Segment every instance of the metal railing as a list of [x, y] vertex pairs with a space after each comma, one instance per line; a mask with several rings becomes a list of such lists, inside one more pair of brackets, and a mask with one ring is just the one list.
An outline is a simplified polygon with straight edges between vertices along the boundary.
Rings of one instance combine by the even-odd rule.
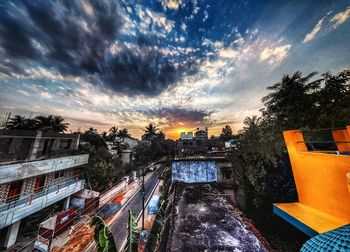
[[48, 186], [44, 186], [42, 187], [36, 188], [37, 192], [29, 194], [20, 195], [16, 195], [11, 197], [8, 197], [5, 202], [1, 202], [0, 205], [0, 213], [16, 207], [27, 203], [30, 204], [32, 201], [41, 197], [46, 196], [51, 193], [56, 191], [58, 193], [63, 188], [78, 182], [80, 180], [77, 180], [75, 176], [73, 176]]

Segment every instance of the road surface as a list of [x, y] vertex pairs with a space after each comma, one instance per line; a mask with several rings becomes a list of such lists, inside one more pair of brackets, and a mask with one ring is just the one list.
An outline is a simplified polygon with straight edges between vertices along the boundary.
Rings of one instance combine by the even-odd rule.
[[[117, 220], [110, 224], [110, 229], [113, 235], [118, 251], [120, 249], [124, 241], [127, 237], [127, 232], [128, 212], [130, 208], [137, 217], [142, 211], [142, 195], [140, 189], [130, 201], [126, 207], [121, 210], [121, 212], [118, 212], [119, 215]], [[145, 181], [145, 190], [146, 192], [145, 201], [148, 199], [153, 189], [157, 185], [159, 175], [163, 169], [165, 165], [161, 165], [161, 167], [155, 171], [147, 181]]]

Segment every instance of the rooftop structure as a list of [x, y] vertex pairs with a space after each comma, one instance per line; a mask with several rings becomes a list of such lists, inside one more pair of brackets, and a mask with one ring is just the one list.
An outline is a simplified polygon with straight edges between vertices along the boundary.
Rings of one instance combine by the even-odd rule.
[[117, 137], [115, 140], [115, 142], [119, 144], [121, 148], [120, 154], [121, 159], [124, 164], [129, 164], [132, 160], [133, 152], [134, 148], [138, 145], [139, 141], [139, 140], [130, 136], [125, 136], [127, 137]]
[[69, 208], [69, 202], [70, 196], [84, 188], [85, 182], [80, 176], [80, 170], [79, 166], [88, 163], [88, 154], [77, 154], [79, 139], [79, 134], [63, 134], [48, 132], [36, 131], [38, 132], [28, 131], [0, 130], [0, 231], [5, 238], [1, 246], [7, 248], [13, 245], [16, 241], [20, 226], [21, 220], [55, 203], [62, 201], [65, 209]]
[[284, 136], [288, 151], [295, 181], [299, 201], [291, 203], [278, 203], [274, 204], [274, 212], [284, 219], [310, 236], [313, 236], [333, 230], [350, 223], [350, 189], [349, 185], [350, 181], [350, 125], [346, 129], [338, 130], [334, 130], [332, 133], [337, 149], [333, 152], [325, 151], [309, 151], [301, 131], [297, 130], [285, 131]]
[[197, 128], [196, 132], [195, 133], [195, 137], [197, 140], [201, 140], [204, 141], [208, 140], [208, 129], [207, 127], [204, 129]]
[[208, 134], [208, 129], [206, 128], [203, 130], [197, 128], [193, 136], [193, 132], [189, 132], [186, 134], [185, 132], [181, 132], [179, 140], [176, 141], [176, 156], [184, 156], [200, 154], [206, 154], [207, 150]]
[[188, 133], [184, 132], [181, 132], [180, 135], [180, 139], [183, 140], [192, 140], [193, 138], [193, 132], [186, 132]]
[[167, 251], [257, 251], [255, 252], [269, 251], [269, 247], [267, 243], [253, 227], [248, 220], [243, 217], [239, 211], [232, 206], [227, 197], [212, 184], [190, 185], [178, 184], [176, 187], [176, 192], [173, 205], [173, 209], [170, 222], [170, 235], [168, 239]]

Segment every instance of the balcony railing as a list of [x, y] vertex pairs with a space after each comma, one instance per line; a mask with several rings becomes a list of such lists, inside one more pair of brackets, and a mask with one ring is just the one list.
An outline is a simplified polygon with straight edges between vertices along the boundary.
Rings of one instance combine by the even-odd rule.
[[14, 181], [49, 173], [74, 167], [89, 163], [88, 162], [89, 154], [84, 154], [82, 155], [77, 155], [51, 159], [43, 160], [39, 161], [27, 162], [16, 164], [6, 165], [0, 166], [0, 184], [8, 183]]
[[64, 181], [59, 184], [55, 185], [45, 188], [41, 191], [31, 195], [25, 195], [16, 200], [13, 200], [9, 202], [0, 204], [0, 229], [7, 226], [40, 210], [65, 198], [83, 189], [85, 184], [85, 180], [75, 180], [73, 177]]

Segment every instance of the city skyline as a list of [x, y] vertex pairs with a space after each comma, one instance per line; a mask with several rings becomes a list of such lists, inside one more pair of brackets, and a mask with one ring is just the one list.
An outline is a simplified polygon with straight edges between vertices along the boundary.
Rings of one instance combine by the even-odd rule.
[[209, 127], [209, 135], [217, 135], [227, 123], [236, 131], [240, 129], [245, 117], [257, 114], [262, 106], [261, 99], [266, 93], [266, 88], [280, 80], [284, 74], [291, 74], [300, 69], [305, 74], [315, 71], [322, 73], [329, 71], [335, 73], [348, 67], [350, 28], [350, 6], [348, 1], [189, 1], [174, 0], [152, 1], [82, 1], [57, 2], [5, 1], [0, 4], [0, 61], [0, 114], [58, 114], [63, 116], [70, 124], [72, 132], [80, 126], [83, 130], [91, 126], [102, 132], [115, 125], [121, 128], [127, 128], [134, 136], [140, 137], [146, 124], [153, 123], [171, 138], [178, 138], [181, 131], [190, 131], [196, 128]]

